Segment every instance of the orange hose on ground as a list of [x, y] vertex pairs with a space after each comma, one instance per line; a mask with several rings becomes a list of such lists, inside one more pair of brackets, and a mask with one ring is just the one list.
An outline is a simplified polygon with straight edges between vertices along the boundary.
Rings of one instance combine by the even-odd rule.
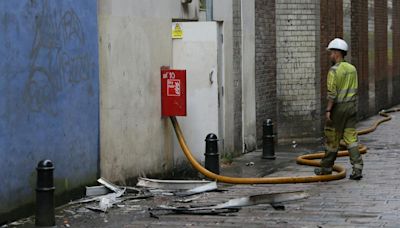
[[[338, 180], [346, 177], [346, 169], [342, 165], [336, 164], [333, 166], [333, 170], [337, 172], [330, 175], [321, 175], [289, 177], [268, 177], [258, 178], [236, 177], [230, 177], [216, 174], [206, 169], [195, 159], [187, 145], [176, 117], [172, 116], [171, 119], [174, 129], [183, 152], [193, 167], [208, 178], [221, 182], [235, 184], [277, 184], [300, 183], [305, 183], [327, 181]], [[313, 159], [320, 159], [324, 157], [324, 152], [318, 152], [320, 153], [308, 154], [300, 156], [296, 159], [298, 164], [320, 167], [320, 161], [316, 161]], [[391, 109], [393, 110], [382, 111], [378, 114], [385, 117], [384, 118], [376, 122], [369, 128], [358, 131], [359, 135], [367, 134], [374, 131], [381, 123], [391, 120], [391, 116], [387, 114], [387, 113], [400, 111], [400, 109]], [[338, 152], [338, 157], [348, 156], [349, 154], [347, 150]], [[367, 150], [366, 146], [360, 145], [360, 153], [364, 154]]]

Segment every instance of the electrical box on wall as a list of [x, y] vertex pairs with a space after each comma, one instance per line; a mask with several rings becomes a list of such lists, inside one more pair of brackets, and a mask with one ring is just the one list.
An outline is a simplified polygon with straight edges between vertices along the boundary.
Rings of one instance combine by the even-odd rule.
[[162, 116], [187, 116], [186, 93], [186, 70], [164, 69], [161, 72], [161, 96]]

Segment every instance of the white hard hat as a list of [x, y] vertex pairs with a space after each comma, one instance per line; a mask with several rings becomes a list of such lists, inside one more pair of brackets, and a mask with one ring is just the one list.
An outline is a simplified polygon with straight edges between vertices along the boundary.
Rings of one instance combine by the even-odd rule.
[[348, 46], [346, 42], [342, 39], [338, 38], [336, 38], [332, 40], [329, 44], [327, 48], [327, 50], [335, 49], [345, 51], [347, 52], [348, 50]]

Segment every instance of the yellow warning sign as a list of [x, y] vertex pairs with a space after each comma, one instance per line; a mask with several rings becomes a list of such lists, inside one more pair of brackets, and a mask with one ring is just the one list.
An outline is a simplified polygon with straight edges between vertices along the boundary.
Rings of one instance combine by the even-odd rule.
[[172, 38], [175, 39], [182, 39], [183, 37], [183, 31], [179, 23], [175, 23], [175, 25], [173, 25], [172, 32]]

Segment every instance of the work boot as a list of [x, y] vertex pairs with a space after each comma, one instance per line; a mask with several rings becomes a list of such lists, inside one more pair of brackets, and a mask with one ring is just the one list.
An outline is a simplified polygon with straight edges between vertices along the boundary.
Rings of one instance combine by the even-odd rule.
[[351, 176], [350, 174], [350, 179], [353, 180], [359, 180], [363, 177], [362, 174], [362, 170], [358, 169], [353, 169]]
[[328, 168], [322, 167], [320, 168], [316, 168], [314, 169], [314, 173], [317, 175], [328, 175], [332, 174], [332, 168]]
[[336, 151], [332, 151], [326, 150], [324, 156], [321, 160], [320, 164], [323, 169], [328, 169], [328, 173], [330, 168], [330, 172], [332, 172], [332, 166], [333, 166], [337, 156], [337, 149]]
[[314, 173], [317, 175], [328, 175], [332, 174], [332, 167], [334, 164], [335, 160], [337, 156], [337, 149], [336, 151], [332, 151], [326, 150], [324, 156], [321, 160], [320, 164], [321, 166], [320, 168], [316, 168], [314, 169]]
[[358, 146], [357, 147], [353, 147], [348, 149], [350, 161], [353, 167], [353, 170], [360, 170], [360, 172], [363, 168], [363, 162], [362, 157], [359, 151]]

